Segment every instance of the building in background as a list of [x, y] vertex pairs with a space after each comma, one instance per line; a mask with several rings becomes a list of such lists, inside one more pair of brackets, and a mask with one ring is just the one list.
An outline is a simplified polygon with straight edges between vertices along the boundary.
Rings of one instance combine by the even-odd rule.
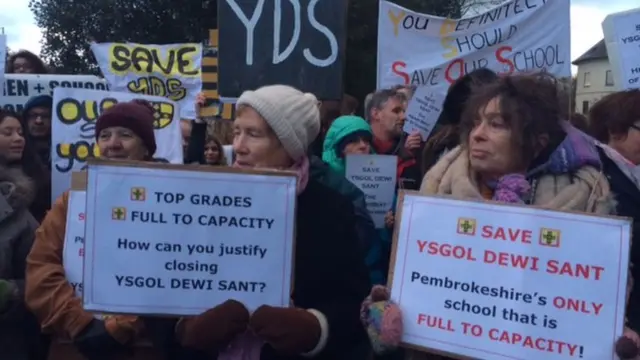
[[603, 39], [571, 63], [578, 67], [575, 85], [575, 112], [586, 115], [592, 105], [603, 97], [611, 93], [616, 91], [610, 64], [604, 39]]

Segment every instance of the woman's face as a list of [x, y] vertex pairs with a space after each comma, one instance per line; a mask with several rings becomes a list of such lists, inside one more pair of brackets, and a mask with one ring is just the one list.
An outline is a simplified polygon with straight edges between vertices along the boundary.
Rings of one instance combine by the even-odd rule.
[[205, 145], [204, 154], [206, 163], [212, 165], [216, 165], [220, 164], [221, 150], [215, 141], [210, 141]]
[[370, 143], [367, 139], [359, 138], [358, 140], [348, 143], [345, 147], [343, 151], [344, 156], [356, 154], [370, 154]]
[[512, 141], [512, 132], [510, 127], [505, 122], [501, 114], [499, 98], [493, 98], [484, 108], [480, 108], [473, 128], [469, 135], [469, 159], [471, 168], [485, 178], [492, 179], [496, 179], [502, 176], [519, 170], [526, 169], [526, 165], [518, 164], [519, 160], [518, 151], [514, 147]]
[[9, 116], [4, 118], [0, 124], [0, 153], [3, 158], [10, 162], [21, 160], [25, 145], [25, 140], [23, 134], [23, 130], [19, 120], [14, 117]]
[[15, 58], [13, 63], [14, 73], [33, 73], [35, 72], [35, 68], [31, 62], [27, 59], [23, 57], [19, 57]]
[[114, 159], [142, 161], [148, 156], [148, 151], [140, 138], [134, 132], [127, 128], [121, 127], [110, 127], [102, 130], [99, 134], [97, 144], [99, 148], [101, 158]]
[[233, 149], [235, 153], [235, 164], [242, 167], [251, 167], [281, 169], [289, 168], [293, 162], [280, 142], [267, 123], [255, 110], [249, 107], [242, 107], [237, 113], [234, 123], [234, 132]]
[[610, 137], [609, 145], [616, 150], [632, 163], [636, 165], [640, 165], [640, 119], [628, 129], [627, 133], [620, 135], [616, 135], [612, 134]]

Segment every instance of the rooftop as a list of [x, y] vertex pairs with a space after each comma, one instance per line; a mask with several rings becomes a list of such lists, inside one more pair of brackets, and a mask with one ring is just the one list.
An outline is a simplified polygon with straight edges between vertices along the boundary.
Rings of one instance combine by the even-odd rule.
[[607, 59], [608, 57], [606, 46], [604, 39], [603, 39], [597, 43], [583, 54], [571, 63], [574, 65], [578, 65], [585, 62], [595, 60], [603, 59]]

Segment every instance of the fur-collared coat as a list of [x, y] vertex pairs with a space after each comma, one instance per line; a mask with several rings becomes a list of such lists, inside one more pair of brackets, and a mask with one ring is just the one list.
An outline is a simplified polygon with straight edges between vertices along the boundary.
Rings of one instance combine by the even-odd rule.
[[43, 351], [39, 328], [36, 319], [27, 309], [24, 302], [24, 286], [26, 259], [34, 240], [35, 232], [38, 224], [28, 210], [32, 203], [35, 196], [35, 186], [32, 180], [23, 174], [21, 169], [8, 168], [0, 166], [0, 280], [8, 281], [13, 293], [3, 295], [9, 297], [8, 302], [0, 310], [0, 358], [15, 360], [28, 360], [41, 358]]

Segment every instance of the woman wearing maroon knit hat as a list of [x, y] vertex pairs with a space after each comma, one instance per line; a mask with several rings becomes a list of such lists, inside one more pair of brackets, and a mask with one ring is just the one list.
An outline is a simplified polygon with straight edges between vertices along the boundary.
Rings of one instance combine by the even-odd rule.
[[[37, 317], [44, 332], [53, 335], [53, 340], [49, 352], [48, 360], [123, 359], [133, 360], [156, 359], [163, 359], [163, 354], [148, 345], [141, 345], [140, 335], [144, 328], [142, 321], [134, 316], [115, 316], [107, 318], [97, 318], [82, 308], [81, 291], [77, 292], [68, 281], [65, 275], [77, 269], [65, 268], [63, 260], [68, 200], [68, 192], [65, 192], [53, 205], [37, 231], [35, 241], [27, 260], [25, 299], [28, 306]], [[132, 101], [117, 104], [102, 113], [95, 124], [96, 143], [99, 148], [101, 158], [150, 161], [157, 148], [153, 130], [154, 112], [150, 104], [144, 101]]]

